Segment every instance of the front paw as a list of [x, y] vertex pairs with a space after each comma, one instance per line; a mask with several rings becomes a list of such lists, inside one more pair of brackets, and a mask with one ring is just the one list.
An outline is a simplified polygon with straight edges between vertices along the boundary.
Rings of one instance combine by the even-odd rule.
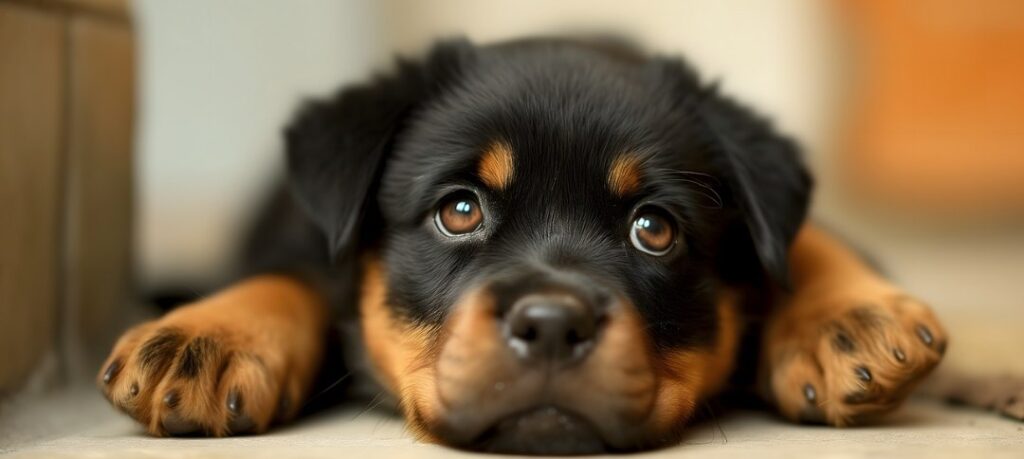
[[[873, 291], [834, 295], [831, 299], [799, 298], [789, 305], [791, 313], [782, 324], [778, 321], [769, 328], [766, 340], [768, 362], [767, 391], [785, 416], [795, 421], [825, 423], [838, 426], [860, 423], [897, 408], [921, 379], [939, 363], [948, 342], [946, 333], [928, 306], [889, 288], [878, 288]], [[799, 303], [807, 301], [820, 301], [818, 307]]]
[[221, 436], [263, 432], [274, 421], [293, 417], [311, 381], [319, 355], [316, 328], [304, 327], [295, 310], [282, 309], [281, 305], [295, 305], [297, 300], [276, 290], [263, 288], [273, 283], [265, 280], [261, 285], [242, 285], [251, 291], [235, 289], [174, 311], [161, 319], [134, 327], [120, 338], [98, 375], [97, 382], [103, 393], [112, 404], [141, 423], [154, 435], [198, 435]]

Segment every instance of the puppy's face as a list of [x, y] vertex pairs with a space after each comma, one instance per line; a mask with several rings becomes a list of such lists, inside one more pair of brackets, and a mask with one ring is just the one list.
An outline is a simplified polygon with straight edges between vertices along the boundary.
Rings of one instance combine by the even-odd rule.
[[[653, 64], [574, 45], [532, 44], [436, 52], [412, 79], [389, 81], [404, 90], [418, 82], [430, 88], [389, 114], [383, 142], [361, 160], [376, 163], [357, 210], [357, 229], [346, 229], [350, 222], [321, 222], [338, 247], [361, 262], [359, 302], [364, 340], [379, 378], [398, 398], [409, 422], [426, 437], [460, 447], [504, 452], [579, 453], [645, 448], [672, 441], [704, 397], [721, 387], [732, 370], [741, 328], [735, 288], [769, 262], [745, 214], [753, 204], [737, 188], [749, 186], [735, 169], [742, 156], [723, 144], [719, 128], [732, 121], [734, 107], [723, 105], [718, 114], [702, 115], [708, 95], [682, 67]], [[294, 144], [302, 134], [302, 121], [291, 134], [293, 171], [304, 168]], [[755, 228], [784, 242], [786, 228]], [[321, 180], [328, 170], [321, 161]]]

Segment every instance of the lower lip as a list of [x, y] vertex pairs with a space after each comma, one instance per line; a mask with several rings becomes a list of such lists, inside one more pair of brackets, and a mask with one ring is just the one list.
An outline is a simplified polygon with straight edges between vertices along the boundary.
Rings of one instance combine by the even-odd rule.
[[578, 415], [550, 406], [546, 406], [507, 417], [499, 421], [478, 438], [469, 449], [507, 454], [557, 455], [576, 455], [601, 453], [606, 451], [604, 443], [592, 425]]

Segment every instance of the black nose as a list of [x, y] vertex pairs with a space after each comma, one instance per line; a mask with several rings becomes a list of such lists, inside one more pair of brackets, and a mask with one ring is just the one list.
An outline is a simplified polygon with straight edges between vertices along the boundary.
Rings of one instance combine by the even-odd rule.
[[509, 345], [522, 358], [538, 358], [562, 361], [569, 361], [582, 358], [592, 346], [597, 335], [599, 323], [599, 319], [592, 308], [573, 297], [568, 295], [529, 295], [517, 301], [512, 307], [505, 319], [507, 324]]

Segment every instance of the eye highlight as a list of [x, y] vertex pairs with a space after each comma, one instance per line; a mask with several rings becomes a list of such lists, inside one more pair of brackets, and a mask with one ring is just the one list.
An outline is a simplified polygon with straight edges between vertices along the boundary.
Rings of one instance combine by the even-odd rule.
[[470, 193], [459, 192], [451, 194], [443, 200], [435, 215], [435, 225], [444, 235], [452, 237], [471, 233], [479, 229], [483, 221], [483, 213], [479, 201]]
[[675, 226], [666, 218], [659, 213], [649, 210], [642, 210], [636, 214], [630, 228], [629, 238], [635, 248], [647, 254], [654, 256], [663, 256], [669, 253], [675, 245], [677, 232]]

